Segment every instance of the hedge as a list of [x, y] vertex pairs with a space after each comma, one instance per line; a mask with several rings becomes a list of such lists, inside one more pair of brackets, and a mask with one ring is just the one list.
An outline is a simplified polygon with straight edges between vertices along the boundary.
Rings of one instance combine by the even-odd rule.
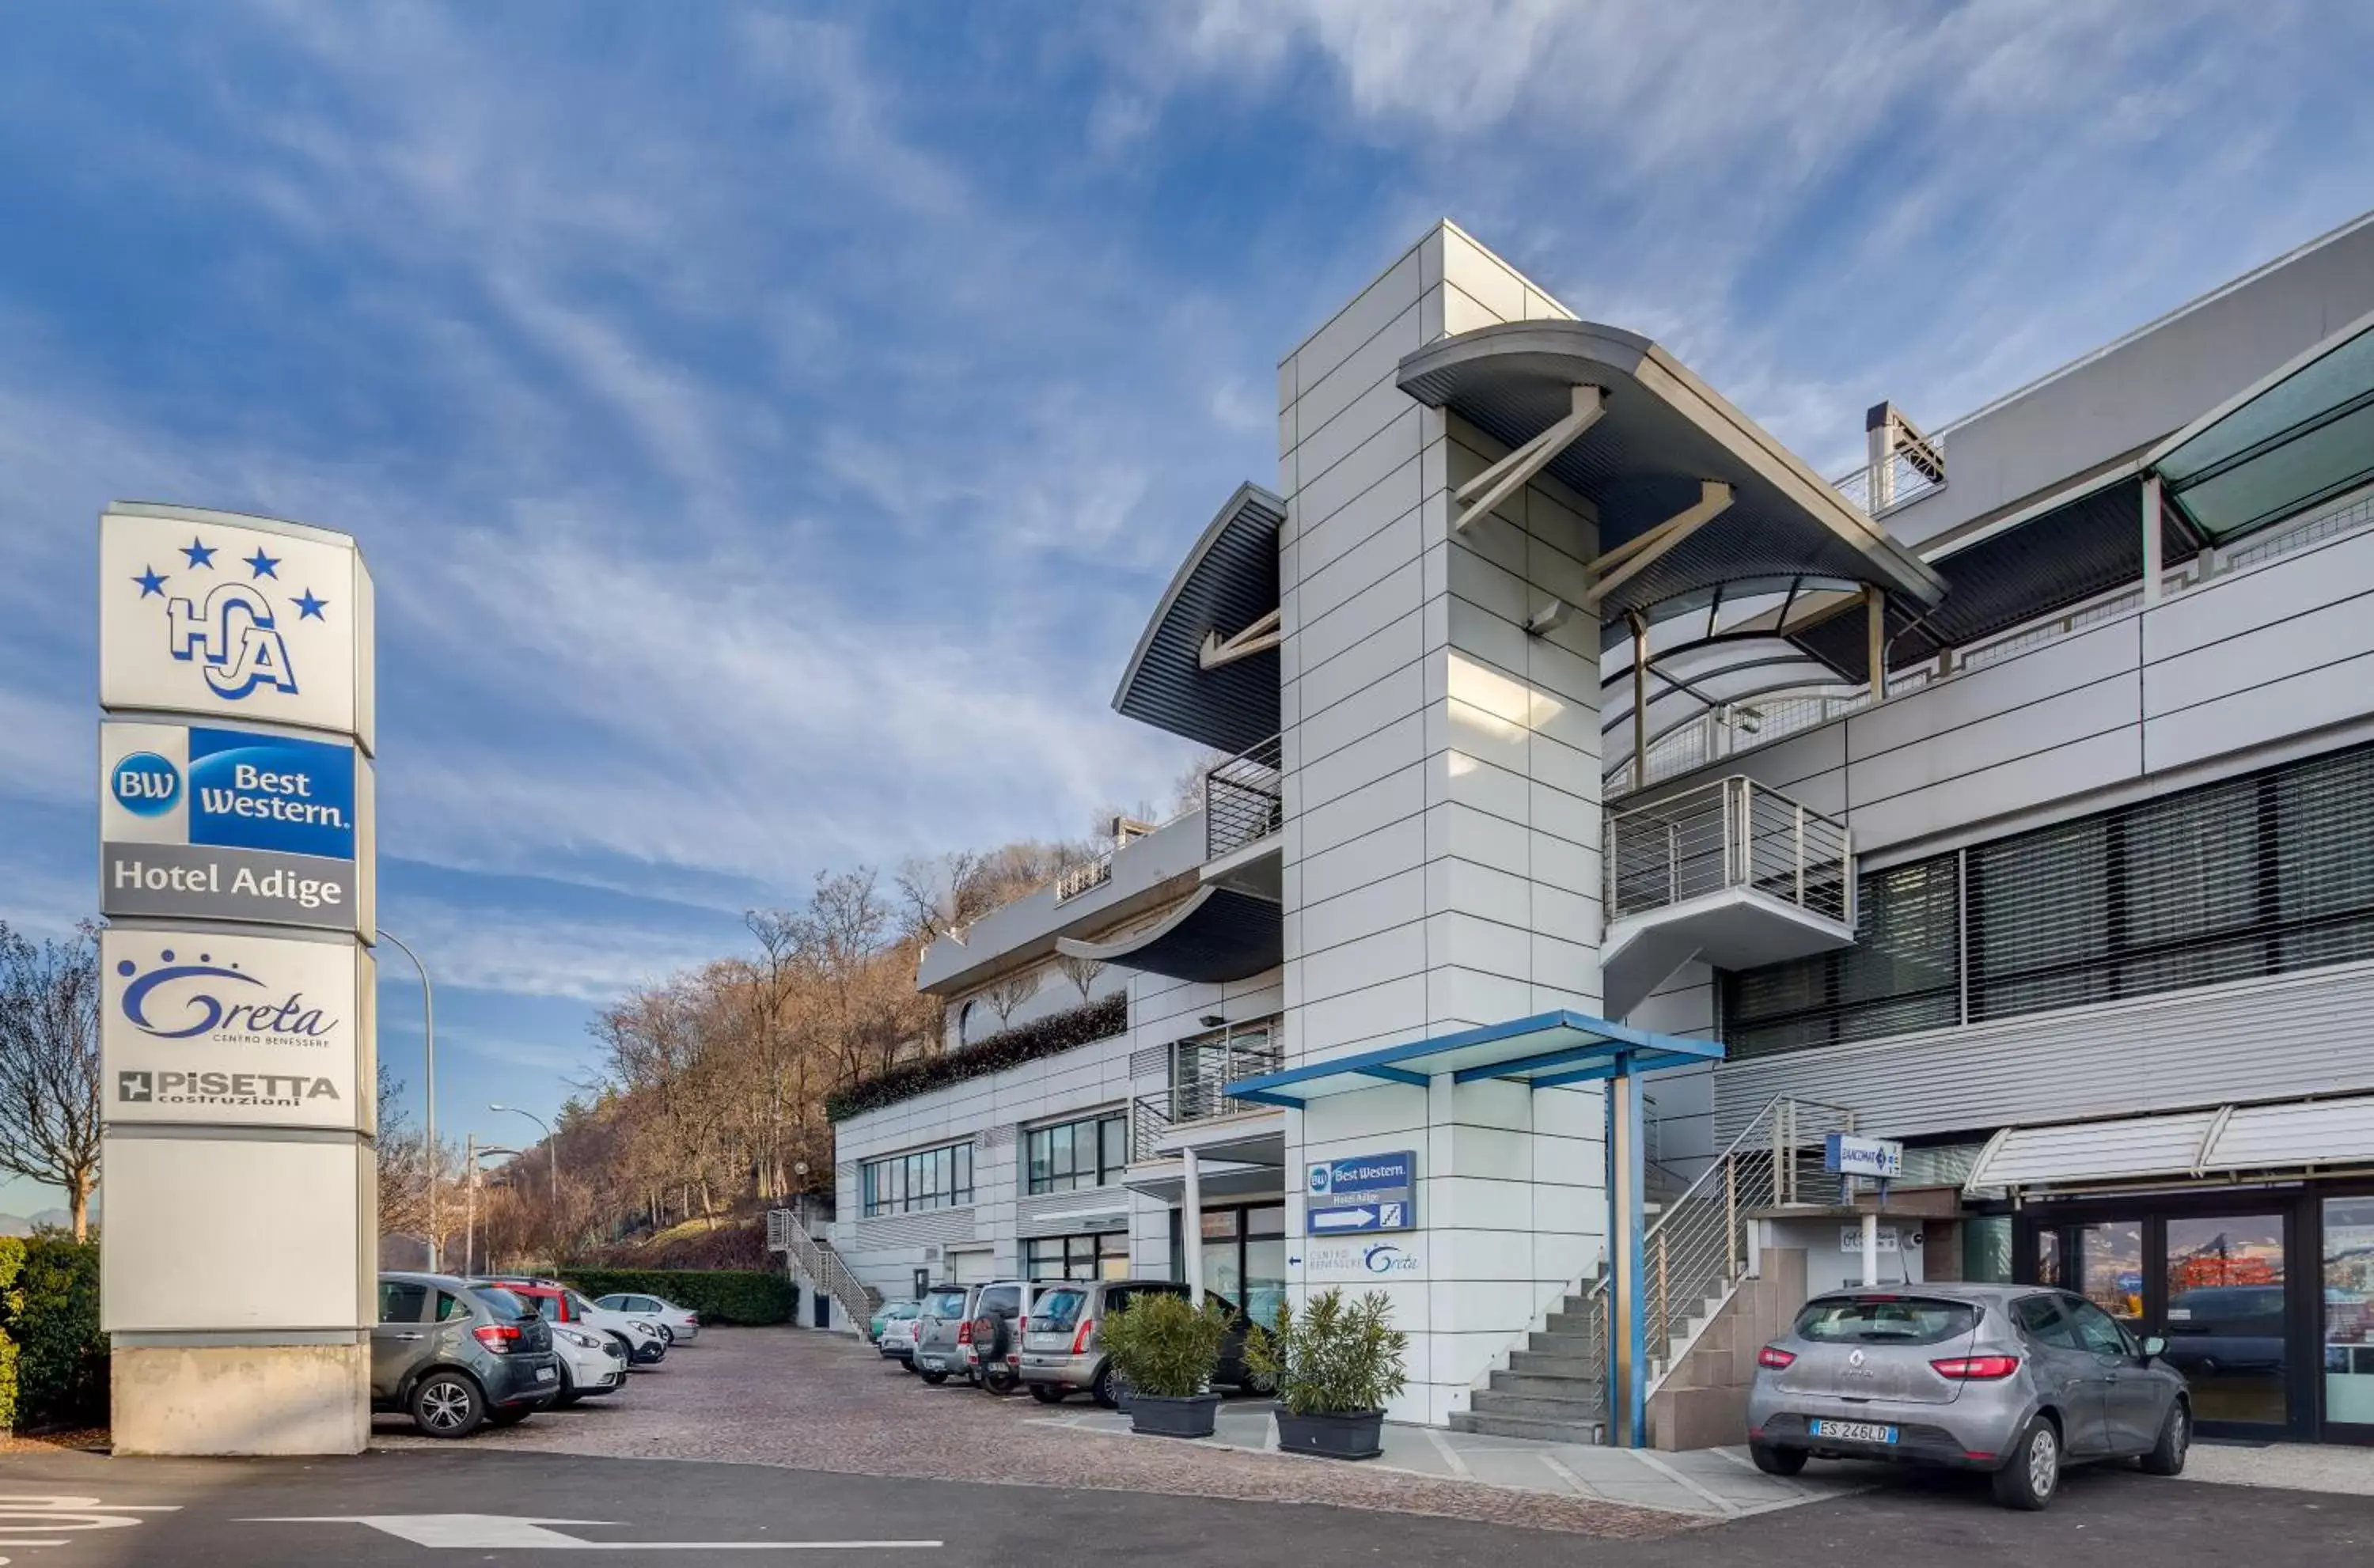
[[100, 1424], [108, 1418], [110, 1343], [100, 1328], [99, 1246], [50, 1236], [0, 1239], [0, 1419], [9, 1430]]
[[704, 1326], [779, 1324], [794, 1320], [799, 1304], [799, 1288], [781, 1272], [751, 1270], [689, 1270], [582, 1268], [562, 1270], [561, 1278], [586, 1296], [594, 1299], [616, 1293], [649, 1294], [698, 1313]]
[[1129, 1026], [1126, 992], [1115, 992], [1108, 997], [989, 1035], [955, 1053], [919, 1059], [832, 1092], [824, 1101], [828, 1119], [835, 1123], [934, 1090], [1021, 1065], [1124, 1033]]

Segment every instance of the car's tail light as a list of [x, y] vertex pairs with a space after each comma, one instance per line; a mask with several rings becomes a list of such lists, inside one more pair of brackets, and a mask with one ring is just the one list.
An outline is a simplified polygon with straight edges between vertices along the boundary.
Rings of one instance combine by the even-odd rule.
[[700, 1321], [697, 1312], [688, 1312], [685, 1316], [685, 1321], [688, 1327], [696, 1328], [699, 1327]]
[[1075, 1355], [1085, 1353], [1096, 1326], [1095, 1319], [1084, 1318], [1079, 1325], [1071, 1346], [1071, 1353]]
[[2017, 1356], [1986, 1355], [1982, 1356], [1938, 1359], [1931, 1362], [1932, 1369], [1945, 1378], [1959, 1381], [1992, 1381], [2009, 1377], [2018, 1369], [2021, 1361]]
[[521, 1329], [515, 1326], [507, 1324], [488, 1324], [475, 1327], [472, 1331], [474, 1337], [492, 1353], [499, 1355], [509, 1353], [523, 1337]]
[[1759, 1350], [1757, 1360], [1759, 1367], [1774, 1370], [1784, 1370], [1792, 1364], [1796, 1357], [1793, 1353], [1774, 1346], [1768, 1346]]
[[973, 1339], [973, 1321], [969, 1319], [959, 1325], [957, 1342], [960, 1345], [970, 1345]]

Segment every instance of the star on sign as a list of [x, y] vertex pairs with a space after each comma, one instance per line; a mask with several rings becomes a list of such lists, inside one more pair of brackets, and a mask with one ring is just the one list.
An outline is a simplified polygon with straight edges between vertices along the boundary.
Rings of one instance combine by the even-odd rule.
[[193, 544], [181, 548], [187, 558], [190, 568], [206, 567], [212, 569], [212, 556], [216, 552], [216, 547], [205, 546], [194, 535]]
[[299, 611], [300, 618], [326, 619], [322, 613], [328, 601], [314, 598], [309, 587], [293, 603]]
[[145, 566], [143, 574], [131, 579], [140, 586], [142, 599], [154, 594], [162, 597], [162, 588], [168, 579], [154, 572], [153, 568]]
[[255, 555], [243, 560], [252, 569], [252, 579], [270, 577], [276, 578], [276, 567], [279, 563], [278, 559], [267, 556], [260, 546]]

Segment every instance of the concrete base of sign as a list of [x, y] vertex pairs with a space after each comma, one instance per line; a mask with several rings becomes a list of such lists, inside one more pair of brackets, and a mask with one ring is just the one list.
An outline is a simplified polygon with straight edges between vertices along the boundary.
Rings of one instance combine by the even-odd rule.
[[272, 1346], [118, 1347], [112, 1354], [113, 1451], [119, 1455], [297, 1456], [359, 1453], [369, 1441], [370, 1345], [357, 1343]]

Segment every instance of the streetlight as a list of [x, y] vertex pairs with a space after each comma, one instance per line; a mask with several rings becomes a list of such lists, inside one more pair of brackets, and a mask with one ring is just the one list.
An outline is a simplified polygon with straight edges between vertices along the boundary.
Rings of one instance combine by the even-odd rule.
[[557, 1207], [558, 1193], [557, 1183], [557, 1167], [558, 1138], [552, 1129], [540, 1117], [519, 1107], [511, 1107], [497, 1103], [490, 1103], [488, 1107], [491, 1112], [519, 1114], [535, 1122], [545, 1134], [547, 1149], [549, 1193]]
[[478, 1184], [478, 1161], [485, 1156], [495, 1154], [517, 1156], [520, 1152], [512, 1148], [498, 1145], [479, 1145], [474, 1131], [466, 1136], [465, 1163], [465, 1249], [464, 1275], [469, 1275], [475, 1256], [476, 1196]]
[[420, 976], [424, 1005], [425, 1073], [425, 1141], [427, 1188], [427, 1209], [430, 1272], [438, 1272], [441, 1263], [440, 1235], [437, 1223], [440, 1155], [436, 1134], [433, 994], [426, 967], [411, 948], [390, 931], [380, 929], [377, 937], [393, 944], [412, 961]]

